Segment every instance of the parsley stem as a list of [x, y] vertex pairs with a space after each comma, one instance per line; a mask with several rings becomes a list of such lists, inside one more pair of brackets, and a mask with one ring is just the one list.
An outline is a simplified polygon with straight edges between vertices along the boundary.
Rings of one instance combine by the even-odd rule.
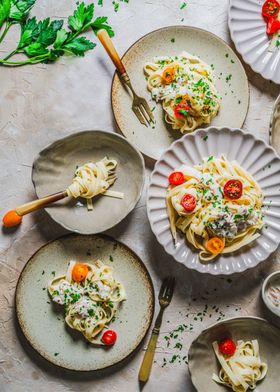
[[15, 54], [18, 53], [18, 49], [16, 49], [13, 51], [2, 60], [6, 61], [7, 60]]
[[11, 22], [6, 22], [6, 25], [4, 30], [3, 31], [2, 35], [0, 37], [0, 43], [2, 42], [6, 35], [12, 24]]
[[4, 59], [0, 60], [0, 65], [8, 65], [19, 66], [29, 64], [33, 64], [45, 61], [48, 58], [49, 54], [43, 54], [45, 55], [36, 56], [25, 61], [21, 61], [16, 62], [8, 61]]

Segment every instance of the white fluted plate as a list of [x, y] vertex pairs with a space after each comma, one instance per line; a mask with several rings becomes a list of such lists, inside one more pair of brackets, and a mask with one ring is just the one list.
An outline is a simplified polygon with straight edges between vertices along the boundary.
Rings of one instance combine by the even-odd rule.
[[262, 15], [262, 6], [265, 0], [230, 0], [229, 11], [229, 17], [228, 21], [231, 37], [237, 50], [241, 55], [246, 63], [249, 64], [254, 71], [260, 74], [266, 79], [270, 80], [280, 85], [280, 51], [278, 47], [273, 53], [268, 50], [270, 45], [270, 40], [266, 32], [266, 23]]
[[[167, 253], [173, 256], [175, 260], [190, 268], [203, 273], [209, 273], [215, 275], [227, 275], [244, 271], [257, 265], [262, 261], [268, 258], [278, 247], [280, 240], [280, 159], [273, 148], [261, 139], [257, 139], [253, 134], [245, 132], [239, 129], [210, 127], [210, 128], [197, 130], [195, 133], [183, 136], [180, 140], [175, 141], [163, 154], [156, 164], [152, 173], [148, 190], [147, 203], [148, 217], [154, 234]], [[175, 248], [170, 229], [165, 200], [169, 174], [184, 163], [192, 166], [201, 162], [203, 158], [212, 155], [219, 157], [223, 153], [230, 161], [235, 160], [252, 175], [262, 188], [264, 195], [263, 211], [265, 224], [260, 237], [250, 244], [233, 253], [221, 255], [210, 263], [203, 264], [199, 259], [197, 250], [189, 246], [184, 236], [179, 234], [177, 243]]]

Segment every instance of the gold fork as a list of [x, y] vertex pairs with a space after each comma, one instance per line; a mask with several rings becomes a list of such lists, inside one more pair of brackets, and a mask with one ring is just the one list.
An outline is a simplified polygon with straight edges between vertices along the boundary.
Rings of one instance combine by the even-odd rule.
[[161, 326], [162, 321], [163, 313], [165, 309], [170, 303], [172, 299], [175, 283], [175, 279], [170, 277], [164, 280], [161, 287], [158, 298], [159, 298], [160, 310], [155, 322], [155, 325], [153, 329], [152, 334], [147, 347], [138, 376], [141, 382], [146, 382], [149, 378], [151, 371], [154, 356], [157, 342]]
[[97, 35], [100, 41], [104, 47], [118, 71], [122, 80], [132, 93], [133, 98], [132, 109], [139, 120], [141, 124], [147, 126], [150, 122], [154, 122], [154, 117], [152, 112], [147, 102], [144, 98], [138, 96], [135, 92], [133, 88], [129, 77], [126, 71], [125, 67], [120, 58], [113, 44], [113, 43], [105, 29], [102, 29], [98, 31]]

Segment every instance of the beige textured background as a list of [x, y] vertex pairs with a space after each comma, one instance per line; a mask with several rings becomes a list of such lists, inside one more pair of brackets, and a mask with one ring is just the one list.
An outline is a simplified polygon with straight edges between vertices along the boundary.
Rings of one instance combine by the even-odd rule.
[[[110, 86], [114, 68], [99, 45], [83, 59], [65, 58], [52, 65], [36, 65], [13, 69], [0, 67], [0, 103], [1, 217], [6, 210], [35, 197], [30, 177], [33, 158], [44, 146], [59, 138], [79, 130], [94, 129], [115, 130], [110, 105]], [[157, 293], [163, 275], [174, 274], [177, 278], [177, 288], [172, 304], [166, 312], [152, 375], [144, 391], [153, 392], [160, 388], [162, 392], [193, 392], [185, 361], [178, 358], [171, 363], [174, 354], [184, 357], [193, 338], [205, 327], [220, 318], [239, 315], [265, 315], [260, 298], [260, 289], [263, 278], [280, 265], [276, 255], [252, 271], [229, 279], [204, 276], [192, 272], [177, 264], [156, 244], [147, 220], [144, 191], [143, 197], [136, 208], [125, 221], [109, 232], [137, 252], [146, 264], [152, 276]], [[137, 375], [142, 356], [141, 351], [123, 368], [109, 374], [94, 376], [74, 376], [50, 368], [23, 348], [16, 331], [14, 316], [14, 291], [18, 277], [25, 263], [39, 246], [65, 232], [48, 217], [43, 210], [25, 218], [20, 228], [9, 233], [2, 230], [0, 245], [0, 392], [16, 392], [43, 391], [68, 392], [73, 391], [94, 392], [133, 392], [138, 390]], [[137, 39], [150, 31], [167, 25], [186, 24], [204, 28], [218, 35], [230, 43], [227, 25], [227, 0], [186, 0], [188, 6], [180, 11], [181, 0], [130, 0], [128, 4], [121, 4], [118, 13], [114, 12], [110, 0], [104, 0], [104, 8], [98, 10], [98, 14], [109, 15], [116, 32], [115, 43], [121, 54]], [[279, 87], [261, 78], [245, 66], [250, 82], [251, 101], [247, 119], [244, 128], [268, 140], [268, 127], [272, 106], [279, 92]], [[74, 1], [38, 0], [32, 13], [42, 17], [50, 16], [62, 18], [70, 14], [75, 5]], [[178, 340], [172, 340], [168, 348], [164, 336], [184, 322], [189, 327], [177, 337], [183, 345], [182, 350], [174, 347]], [[6, 40], [0, 51], [1, 58], [5, 49], [11, 46], [17, 34], [15, 30]], [[208, 308], [207, 315], [201, 316], [206, 304]], [[42, 325], [42, 335], [48, 333]], [[147, 178], [151, 171], [147, 167]], [[165, 357], [167, 364], [162, 368]]]

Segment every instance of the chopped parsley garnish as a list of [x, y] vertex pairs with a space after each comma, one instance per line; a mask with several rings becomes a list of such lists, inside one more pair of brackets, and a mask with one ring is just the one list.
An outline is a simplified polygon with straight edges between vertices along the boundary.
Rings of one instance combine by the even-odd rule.
[[180, 10], [184, 9], [187, 5], [186, 1], [185, 3], [184, 1], [182, 4], [181, 2], [180, 9]]

